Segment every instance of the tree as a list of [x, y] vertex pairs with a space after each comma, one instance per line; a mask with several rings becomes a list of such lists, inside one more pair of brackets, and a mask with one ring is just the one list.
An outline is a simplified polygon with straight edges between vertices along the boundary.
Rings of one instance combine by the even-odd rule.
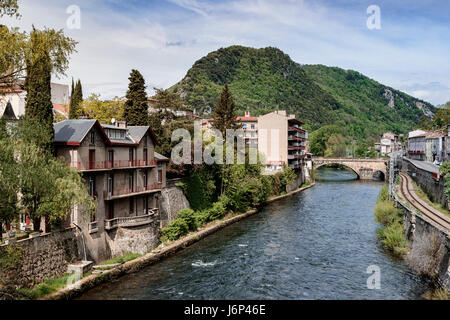
[[74, 88], [73, 79], [72, 81], [72, 92], [70, 100], [69, 117], [71, 119], [77, 119], [81, 116], [82, 110], [81, 103], [82, 105], [83, 100], [82, 89], [80, 80], [78, 80]]
[[330, 125], [328, 126], [324, 126], [317, 130], [312, 132], [310, 135], [310, 150], [314, 155], [319, 156], [324, 156], [325, 152], [327, 148], [326, 144], [331, 135], [336, 134], [341, 134], [342, 130], [339, 126]]
[[18, 12], [18, 0], [0, 0], [0, 17], [2, 17], [4, 15], [10, 16], [14, 16], [18, 17], [20, 16]]
[[[19, 80], [24, 78], [27, 67], [27, 62], [35, 56], [41, 56], [50, 55], [52, 71], [56, 76], [64, 74], [67, 69], [69, 61], [69, 56], [75, 51], [76, 41], [64, 35], [63, 29], [57, 30], [44, 28], [40, 33], [41, 40], [39, 46], [34, 46], [33, 35], [36, 29], [29, 33], [21, 31], [19, 28], [8, 28], [7, 26], [0, 24], [0, 82], [9, 86], [14, 86]], [[18, 0], [0, 0], [0, 17], [4, 15], [19, 17], [18, 8]]]
[[80, 206], [90, 213], [95, 207], [95, 203], [92, 197], [89, 196], [88, 190], [79, 173], [76, 169], [68, 167], [64, 161], [55, 158], [34, 142], [36, 138], [46, 140], [47, 131], [42, 130], [43, 125], [41, 123], [31, 122], [24, 120], [11, 135], [14, 147], [19, 156], [16, 159], [20, 174], [17, 177], [21, 194], [20, 201], [20, 206], [27, 215], [33, 220], [34, 230], [39, 231], [41, 218], [44, 218], [47, 224], [60, 222], [65, 219], [71, 208], [76, 205]]
[[116, 97], [111, 100], [104, 100], [104, 101], [100, 99], [100, 94], [91, 94], [87, 99], [82, 102], [81, 108], [81, 112], [89, 117], [89, 118], [96, 119], [101, 123], [110, 123], [112, 119], [123, 119], [124, 102], [121, 98]]
[[7, 133], [5, 121], [0, 118], [0, 197], [0, 241], [1, 243], [3, 230], [2, 225], [12, 222], [17, 211], [17, 195], [19, 190], [17, 177], [19, 172], [17, 164], [14, 157], [14, 147]]
[[234, 129], [238, 128], [236, 115], [235, 114], [235, 106], [231, 92], [227, 84], [225, 84], [221, 94], [220, 98], [214, 111], [214, 119], [213, 126], [219, 130], [222, 133], [223, 137], [226, 137], [226, 129]]
[[147, 125], [148, 121], [148, 106], [145, 82], [144, 78], [139, 71], [133, 69], [130, 74], [129, 81], [128, 90], [126, 94], [126, 99], [124, 111], [124, 118], [128, 125], [135, 126], [142, 126]]
[[42, 124], [42, 129], [48, 133], [47, 140], [36, 140], [35, 142], [40, 145], [51, 154], [53, 153], [54, 136], [53, 119], [53, 105], [51, 101], [51, 71], [52, 71], [50, 55], [49, 51], [44, 51], [37, 49], [44, 45], [44, 40], [45, 36], [40, 30], [34, 30], [31, 35], [32, 49], [33, 53], [27, 63], [27, 74], [25, 84], [25, 88], [27, 92], [25, 110], [25, 119]]
[[324, 156], [327, 157], [345, 157], [346, 155], [346, 146], [344, 137], [340, 134], [334, 134], [329, 137], [329, 138], [326, 144], [326, 148]]

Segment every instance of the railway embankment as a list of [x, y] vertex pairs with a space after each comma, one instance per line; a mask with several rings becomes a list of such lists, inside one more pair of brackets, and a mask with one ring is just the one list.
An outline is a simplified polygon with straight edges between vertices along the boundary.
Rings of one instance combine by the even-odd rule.
[[405, 235], [409, 242], [409, 249], [405, 259], [411, 268], [422, 277], [429, 279], [438, 287], [450, 290], [450, 217], [432, 207], [419, 197], [414, 190], [412, 178], [405, 172], [400, 172], [394, 180], [392, 197], [395, 202], [395, 206], [403, 211], [404, 218], [403, 223]]

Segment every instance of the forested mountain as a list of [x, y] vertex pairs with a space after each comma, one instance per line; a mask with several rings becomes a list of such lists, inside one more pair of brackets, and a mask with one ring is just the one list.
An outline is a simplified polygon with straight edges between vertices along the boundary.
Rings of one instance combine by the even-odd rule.
[[214, 109], [224, 84], [229, 84], [238, 110], [242, 113], [249, 109], [254, 116], [278, 109], [294, 113], [305, 125], [310, 130], [315, 130], [325, 125], [337, 125], [344, 128], [346, 136], [362, 141], [369, 137], [379, 135], [386, 131], [405, 132], [411, 129], [419, 122], [422, 115], [432, 116], [435, 110], [434, 106], [397, 90], [383, 85], [357, 72], [319, 65], [301, 65], [293, 61], [279, 49], [270, 47], [259, 49], [237, 46], [233, 46], [212, 52], [195, 62], [184, 78], [170, 89], [180, 94], [183, 100], [200, 114], [208, 113]]

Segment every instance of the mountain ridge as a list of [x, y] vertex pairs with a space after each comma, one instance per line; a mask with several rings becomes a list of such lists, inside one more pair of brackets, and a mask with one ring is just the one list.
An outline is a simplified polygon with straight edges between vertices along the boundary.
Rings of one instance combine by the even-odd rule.
[[379, 135], [386, 131], [401, 133], [413, 128], [419, 122], [422, 115], [432, 116], [436, 109], [429, 103], [411, 96], [401, 91], [382, 84], [356, 71], [321, 65], [303, 65], [296, 62], [278, 48], [270, 47], [257, 49], [243, 46], [231, 46], [213, 51], [196, 61], [182, 80], [170, 88], [173, 92], [177, 92], [185, 102], [200, 114], [213, 110], [224, 84], [228, 84], [234, 97], [237, 109], [241, 115], [246, 110], [250, 110], [255, 116], [279, 109], [284, 109], [291, 113], [295, 113], [298, 118], [305, 123], [307, 129], [314, 130], [326, 125], [338, 125], [346, 128], [346, 135], [362, 140], [375, 135]]

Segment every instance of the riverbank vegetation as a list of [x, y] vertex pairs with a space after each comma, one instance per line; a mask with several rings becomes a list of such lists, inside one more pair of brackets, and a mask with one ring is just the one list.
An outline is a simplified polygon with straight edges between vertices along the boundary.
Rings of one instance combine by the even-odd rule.
[[394, 204], [389, 198], [387, 185], [384, 185], [381, 191], [374, 209], [375, 221], [381, 224], [381, 228], [377, 230], [377, 234], [383, 245], [383, 247], [397, 255], [405, 255], [408, 250], [408, 242], [403, 233], [403, 214], [401, 210], [395, 208]]

